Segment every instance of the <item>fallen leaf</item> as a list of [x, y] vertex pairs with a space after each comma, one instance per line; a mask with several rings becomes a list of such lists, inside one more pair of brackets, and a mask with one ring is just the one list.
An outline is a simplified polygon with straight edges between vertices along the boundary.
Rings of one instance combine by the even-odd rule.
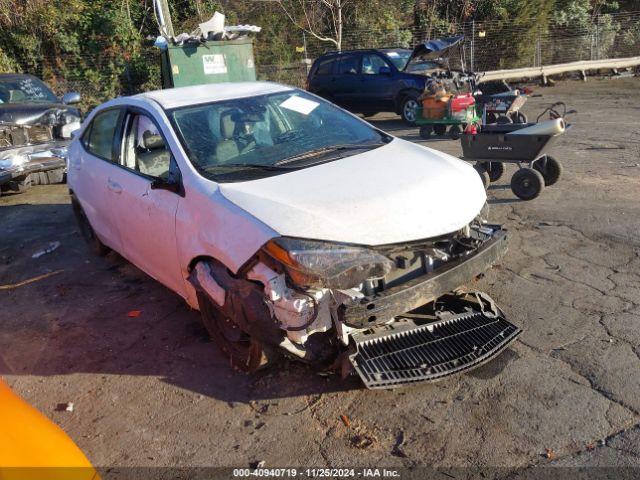
[[141, 310], [133, 310], [129, 312], [128, 312], [127, 316], [130, 318], [136, 318], [140, 316], [142, 312]]
[[549, 459], [551, 459], [555, 458], [555, 453], [552, 449], [548, 448], [545, 448], [545, 457]]
[[592, 443], [590, 443], [586, 445], [587, 452], [588, 451], [593, 451], [595, 449], [595, 445]]
[[340, 417], [342, 421], [347, 428], [351, 428], [349, 427], [351, 426], [349, 418], [345, 415], [341, 415], [341, 417]]

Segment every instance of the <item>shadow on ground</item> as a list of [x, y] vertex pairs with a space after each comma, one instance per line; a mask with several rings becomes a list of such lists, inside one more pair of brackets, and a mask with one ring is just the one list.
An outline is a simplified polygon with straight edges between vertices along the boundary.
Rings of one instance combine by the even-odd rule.
[[[4, 246], [0, 251], [0, 284], [12, 284], [50, 272], [63, 272], [31, 284], [2, 292], [3, 304], [0, 326], [0, 375], [67, 375], [83, 373], [161, 377], [168, 383], [228, 402], [249, 402], [253, 400], [299, 396], [363, 388], [356, 378], [343, 381], [334, 376], [324, 377], [305, 365], [285, 360], [273, 368], [251, 375], [231, 370], [227, 360], [212, 343], [200, 321], [199, 313], [189, 308], [183, 300], [113, 252], [101, 258], [90, 254], [76, 228], [69, 205], [0, 205], [0, 212], [5, 230]], [[31, 255], [51, 241], [59, 241], [62, 245], [52, 253], [33, 259]], [[134, 310], [142, 312], [137, 318], [127, 316]]]

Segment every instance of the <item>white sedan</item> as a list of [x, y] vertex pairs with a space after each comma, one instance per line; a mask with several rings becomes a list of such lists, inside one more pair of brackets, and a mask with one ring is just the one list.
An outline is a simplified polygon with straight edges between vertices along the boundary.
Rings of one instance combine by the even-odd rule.
[[93, 109], [69, 148], [69, 183], [72, 203], [84, 237], [99, 255], [115, 250], [199, 310], [212, 338], [237, 366], [250, 370], [261, 367], [282, 353], [322, 367], [351, 368], [371, 388], [395, 386], [421, 380], [432, 380], [473, 367], [497, 354], [520, 333], [485, 293], [457, 291], [498, 259], [506, 249], [506, 233], [499, 226], [487, 224], [482, 214], [486, 199], [482, 181], [474, 169], [459, 159], [391, 136], [326, 101], [299, 89], [272, 83], [254, 82], [185, 87], [118, 98]]

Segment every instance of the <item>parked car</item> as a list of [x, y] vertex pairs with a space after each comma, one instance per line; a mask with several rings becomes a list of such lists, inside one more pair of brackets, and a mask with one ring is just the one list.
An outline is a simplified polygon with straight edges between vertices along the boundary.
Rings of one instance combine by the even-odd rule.
[[80, 102], [80, 95], [76, 93], [68, 93], [60, 99], [40, 80], [32, 75], [18, 74], [0, 74], [0, 193], [4, 191], [22, 192], [32, 184], [59, 183], [63, 181], [66, 167], [66, 148], [71, 138], [71, 132], [79, 128], [81, 119], [79, 110], [71, 105]]
[[495, 263], [506, 249], [506, 231], [483, 220], [486, 194], [477, 171], [459, 159], [391, 136], [321, 98], [295, 88], [263, 82], [195, 86], [158, 91], [112, 100], [94, 109], [69, 148], [69, 184], [73, 206], [83, 235], [97, 254], [115, 250], [198, 309], [211, 336], [237, 367], [250, 370], [264, 366], [282, 353], [317, 366], [353, 366], [368, 387], [385, 387], [440, 377], [473, 367], [497, 354], [520, 332], [483, 293], [451, 293]]
[[415, 109], [419, 106], [418, 98], [424, 90], [430, 74], [442, 70], [436, 61], [410, 62], [413, 50], [396, 48], [394, 49], [375, 49], [326, 53], [315, 60], [309, 72], [307, 83], [307, 90], [335, 103], [350, 111], [370, 116], [380, 112], [392, 112], [400, 115], [406, 123], [413, 124], [415, 117]]

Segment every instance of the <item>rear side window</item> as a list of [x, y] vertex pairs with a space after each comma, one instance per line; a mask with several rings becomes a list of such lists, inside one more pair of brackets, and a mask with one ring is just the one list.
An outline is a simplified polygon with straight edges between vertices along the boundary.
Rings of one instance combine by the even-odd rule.
[[318, 65], [317, 69], [316, 70], [316, 75], [329, 75], [333, 73], [333, 68], [335, 63], [335, 59], [331, 58], [329, 59], [321, 60]]
[[94, 155], [109, 161], [114, 161], [113, 150], [114, 136], [119, 125], [120, 113], [120, 109], [113, 109], [97, 114], [93, 120], [83, 140], [86, 149]]
[[340, 60], [338, 70], [338, 74], [357, 74], [359, 65], [359, 57], [356, 55], [345, 55], [340, 57]]

